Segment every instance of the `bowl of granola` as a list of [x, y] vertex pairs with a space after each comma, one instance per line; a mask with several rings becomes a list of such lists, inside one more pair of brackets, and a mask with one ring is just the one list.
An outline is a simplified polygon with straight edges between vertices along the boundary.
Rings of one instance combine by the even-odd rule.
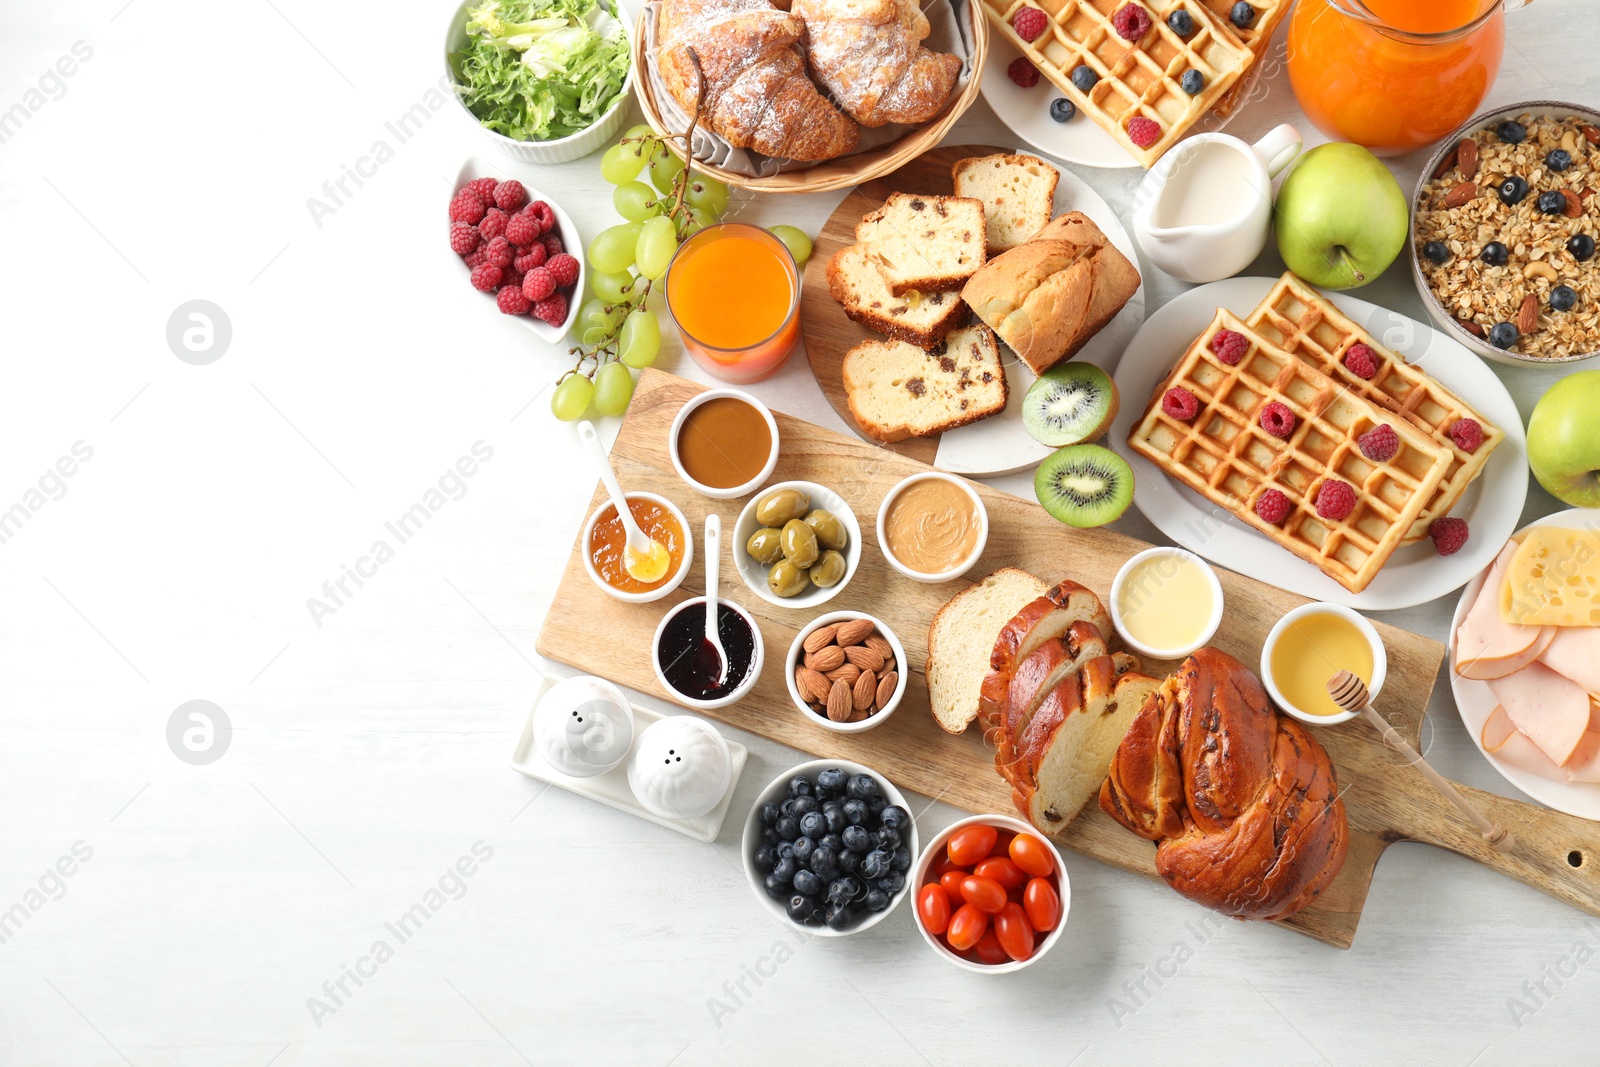
[[1571, 363], [1600, 356], [1600, 167], [1600, 112], [1570, 103], [1534, 100], [1480, 114], [1444, 140], [1424, 170], [1414, 197], [1410, 237], [1413, 276], [1426, 308], [1440, 329], [1486, 359], [1508, 364]]

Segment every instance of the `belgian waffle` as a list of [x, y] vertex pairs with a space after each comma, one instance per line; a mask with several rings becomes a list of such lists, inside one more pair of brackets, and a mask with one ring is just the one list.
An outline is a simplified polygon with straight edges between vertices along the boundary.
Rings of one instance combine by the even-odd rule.
[[[1250, 0], [1257, 16], [1249, 27], [1238, 27], [1231, 22], [1230, 14], [1235, 0], [1201, 0], [1219, 22], [1225, 22], [1238, 38], [1251, 50], [1257, 64], [1262, 62], [1276, 30], [1290, 9], [1292, 0]], [[1241, 77], [1211, 109], [1219, 116], [1231, 115], [1243, 101], [1251, 79]]]
[[[1148, 0], [1142, 4], [1153, 25], [1137, 42], [1125, 41], [1112, 26], [1112, 15], [1129, 0], [982, 0], [990, 21], [1036, 68], [1145, 167], [1149, 167], [1220, 100], [1256, 58], [1225, 21], [1220, 21], [1198, 0]], [[1021, 39], [1010, 22], [1022, 6], [1039, 7], [1050, 17], [1045, 32], [1032, 42]], [[1127, 124], [1140, 115], [1160, 125], [1159, 138], [1145, 148], [1133, 143]], [[1189, 12], [1197, 29], [1185, 40], [1167, 26], [1167, 16], [1180, 8]], [[1180, 77], [1193, 67], [1207, 79], [1203, 90], [1192, 97], [1180, 87]], [[1099, 75], [1099, 81], [1085, 93], [1069, 77], [1078, 65], [1086, 65]]]
[[[1224, 308], [1158, 387], [1146, 412], [1130, 433], [1129, 444], [1166, 472], [1318, 568], [1352, 592], [1362, 592], [1396, 549], [1436, 489], [1450, 463], [1450, 455], [1410, 423], [1393, 418], [1309, 364], [1268, 343]], [[1315, 503], [1322, 484], [1332, 476], [1352, 486], [1356, 500], [1353, 510], [1342, 521], [1319, 518]], [[1363, 457], [1356, 439], [1382, 422], [1394, 426], [1400, 447], [1388, 461], [1374, 462]], [[1260, 426], [1260, 410], [1273, 400], [1287, 406], [1297, 421], [1288, 439], [1275, 437]], [[1163, 411], [1162, 396], [1177, 385], [1194, 395], [1200, 408], [1195, 417], [1182, 422]], [[1211, 349], [1213, 338], [1223, 328], [1243, 335], [1249, 347], [1236, 365], [1227, 365]], [[1267, 489], [1278, 489], [1289, 499], [1289, 513], [1281, 524], [1271, 524], [1256, 514], [1255, 503]]]
[[[1268, 342], [1309, 363], [1376, 406], [1406, 418], [1453, 458], [1437, 490], [1403, 540], [1409, 544], [1425, 538], [1432, 519], [1449, 514], [1473, 479], [1481, 473], [1491, 453], [1506, 439], [1500, 430], [1449, 389], [1384, 346], [1337, 310], [1329, 301], [1293, 273], [1286, 273], [1247, 319], [1249, 325]], [[1342, 364], [1344, 353], [1357, 342], [1370, 346], [1378, 371], [1371, 380], [1364, 380]], [[1460, 418], [1477, 420], [1483, 432], [1483, 441], [1471, 454], [1458, 448], [1447, 431]]]

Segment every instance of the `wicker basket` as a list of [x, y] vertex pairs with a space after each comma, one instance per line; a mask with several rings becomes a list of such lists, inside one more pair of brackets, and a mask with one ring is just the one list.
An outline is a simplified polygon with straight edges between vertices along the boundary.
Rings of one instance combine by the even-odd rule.
[[[788, 171], [765, 177], [751, 177], [696, 160], [695, 171], [710, 175], [731, 186], [761, 192], [794, 193], [818, 192], [853, 186], [894, 171], [940, 143], [956, 121], [979, 96], [979, 83], [989, 44], [989, 27], [982, 11], [982, 0], [967, 0], [966, 9], [972, 41], [971, 75], [963, 91], [951, 101], [940, 115], [895, 142], [867, 151], [822, 162], [810, 168]], [[681, 134], [683, 130], [668, 130], [656, 101], [649, 69], [655, 58], [646, 54], [644, 12], [641, 6], [632, 41], [635, 93], [647, 123], [660, 134]], [[673, 139], [666, 142], [675, 155], [684, 158], [685, 152], [679, 140]]]

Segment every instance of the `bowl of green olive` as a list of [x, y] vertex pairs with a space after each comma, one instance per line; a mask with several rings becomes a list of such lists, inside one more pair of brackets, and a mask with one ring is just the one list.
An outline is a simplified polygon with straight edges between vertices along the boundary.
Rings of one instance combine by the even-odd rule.
[[803, 481], [785, 481], [762, 490], [744, 507], [733, 530], [732, 552], [736, 568], [748, 587], [763, 599], [782, 608], [813, 608], [832, 599], [848, 584], [860, 560], [862, 548], [860, 527], [853, 511], [839, 494], [819, 484]]

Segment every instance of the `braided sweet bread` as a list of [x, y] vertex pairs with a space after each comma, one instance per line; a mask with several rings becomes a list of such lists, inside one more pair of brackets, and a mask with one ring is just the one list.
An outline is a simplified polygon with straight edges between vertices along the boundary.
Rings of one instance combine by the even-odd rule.
[[1276, 714], [1258, 678], [1230, 655], [1204, 647], [1184, 662], [1145, 702], [1119, 746], [1099, 795], [1101, 809], [1129, 830], [1157, 843], [1156, 870], [1176, 891], [1193, 901], [1241, 919], [1281, 920], [1304, 908], [1334, 880], [1347, 854], [1348, 825], [1327, 751], [1297, 721]]

